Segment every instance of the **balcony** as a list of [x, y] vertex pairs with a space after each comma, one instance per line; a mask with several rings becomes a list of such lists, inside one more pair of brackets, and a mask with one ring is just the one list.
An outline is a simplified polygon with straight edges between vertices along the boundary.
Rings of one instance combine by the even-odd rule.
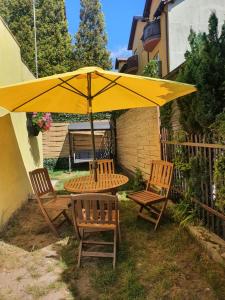
[[136, 74], [138, 70], [138, 55], [134, 55], [128, 58], [126, 63], [124, 64], [120, 70], [121, 73]]
[[157, 20], [150, 22], [144, 27], [142, 38], [143, 46], [144, 50], [151, 52], [158, 43], [160, 40], [161, 35], [160, 30], [160, 19], [157, 19]]

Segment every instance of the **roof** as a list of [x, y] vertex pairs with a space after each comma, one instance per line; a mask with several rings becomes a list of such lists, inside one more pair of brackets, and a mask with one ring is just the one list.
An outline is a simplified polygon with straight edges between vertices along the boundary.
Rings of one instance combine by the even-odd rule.
[[[90, 122], [75, 122], [77, 123], [73, 123], [69, 124], [68, 129], [70, 131], [86, 131], [84, 130], [90, 131], [91, 129]], [[110, 121], [109, 120], [106, 120], [102, 121], [94, 121], [94, 130], [109, 130], [111, 129], [110, 125]]]
[[[160, 16], [166, 4], [177, 1], [175, 0], [161, 0], [159, 3], [158, 7], [157, 7], [155, 12], [154, 13], [154, 18], [156, 18]], [[149, 18], [151, 8], [152, 0], [146, 0], [144, 9], [143, 13], [143, 17], [145, 18]]]
[[127, 58], [116, 58], [115, 65], [115, 69], [118, 69], [119, 67], [119, 63], [122, 62], [126, 63], [127, 62]]
[[141, 16], [134, 16], [133, 19], [131, 29], [129, 40], [128, 45], [128, 50], [132, 50], [134, 38], [136, 29], [137, 23], [139, 20], [142, 21], [146, 20]]
[[146, 0], [144, 9], [143, 13], [143, 17], [145, 18], [149, 18], [150, 10], [152, 2], [152, 0]]
[[168, 73], [168, 74], [163, 77], [163, 79], [171, 80], [175, 80], [177, 75], [178, 75], [178, 74], [180, 70], [185, 64], [185, 62], [182, 63], [174, 69]]

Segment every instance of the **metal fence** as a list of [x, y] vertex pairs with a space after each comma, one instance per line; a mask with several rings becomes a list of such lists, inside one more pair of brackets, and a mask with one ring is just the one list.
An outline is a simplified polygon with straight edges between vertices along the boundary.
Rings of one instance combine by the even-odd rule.
[[225, 239], [225, 218], [224, 211], [217, 207], [217, 188], [214, 175], [215, 169], [215, 164], [218, 158], [225, 153], [225, 145], [215, 143], [215, 141], [212, 142], [212, 137], [204, 135], [187, 135], [183, 134], [179, 135], [175, 138], [170, 136], [166, 129], [161, 129], [161, 141], [162, 159], [176, 163], [175, 164], [175, 168], [171, 194], [172, 199], [176, 201], [180, 198], [189, 195], [189, 198], [195, 208], [199, 218], [203, 224], [216, 234]]

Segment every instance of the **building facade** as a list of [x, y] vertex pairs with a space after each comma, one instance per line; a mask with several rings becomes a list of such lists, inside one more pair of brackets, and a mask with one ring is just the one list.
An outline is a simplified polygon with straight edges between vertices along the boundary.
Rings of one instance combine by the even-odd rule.
[[[225, 0], [217, 0], [213, 1], [209, 0], [146, 0], [144, 10], [142, 16], [134, 16], [132, 23], [128, 46], [128, 50], [132, 50], [132, 56], [126, 59], [126, 68], [120, 68], [116, 65], [117, 69], [123, 72], [137, 74], [141, 74], [145, 65], [151, 60], [156, 60], [160, 62], [159, 67], [159, 73], [163, 78], [173, 71], [183, 63], [185, 59], [185, 52], [189, 49], [188, 38], [191, 28], [196, 32], [208, 32], [208, 21], [211, 13], [215, 12], [218, 18], [220, 29], [225, 19]], [[132, 61], [136, 63], [136, 68], [130, 67]], [[119, 57], [116, 61], [120, 61]]]

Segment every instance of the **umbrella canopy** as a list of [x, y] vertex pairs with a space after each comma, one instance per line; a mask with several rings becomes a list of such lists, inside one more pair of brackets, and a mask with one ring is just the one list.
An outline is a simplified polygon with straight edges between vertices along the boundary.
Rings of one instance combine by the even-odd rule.
[[97, 182], [96, 163], [95, 164], [96, 157], [92, 113], [133, 108], [140, 107], [144, 107], [161, 106], [174, 99], [196, 91], [195, 87], [191, 85], [170, 81], [107, 71], [97, 67], [85, 67], [72, 72], [55, 75], [4, 87], [0, 87], [0, 106], [10, 111], [17, 112], [46, 112], [86, 114], [90, 115], [94, 161], [95, 179]]
[[8, 86], [0, 87], [0, 106], [10, 111], [21, 112], [46, 112], [86, 114], [92, 111], [92, 113], [132, 108], [141, 107], [161, 106], [174, 99], [196, 91], [195, 87], [191, 85], [165, 80], [108, 71], [102, 69], [97, 67], [85, 67], [72, 72], [60, 74], [33, 80]]

